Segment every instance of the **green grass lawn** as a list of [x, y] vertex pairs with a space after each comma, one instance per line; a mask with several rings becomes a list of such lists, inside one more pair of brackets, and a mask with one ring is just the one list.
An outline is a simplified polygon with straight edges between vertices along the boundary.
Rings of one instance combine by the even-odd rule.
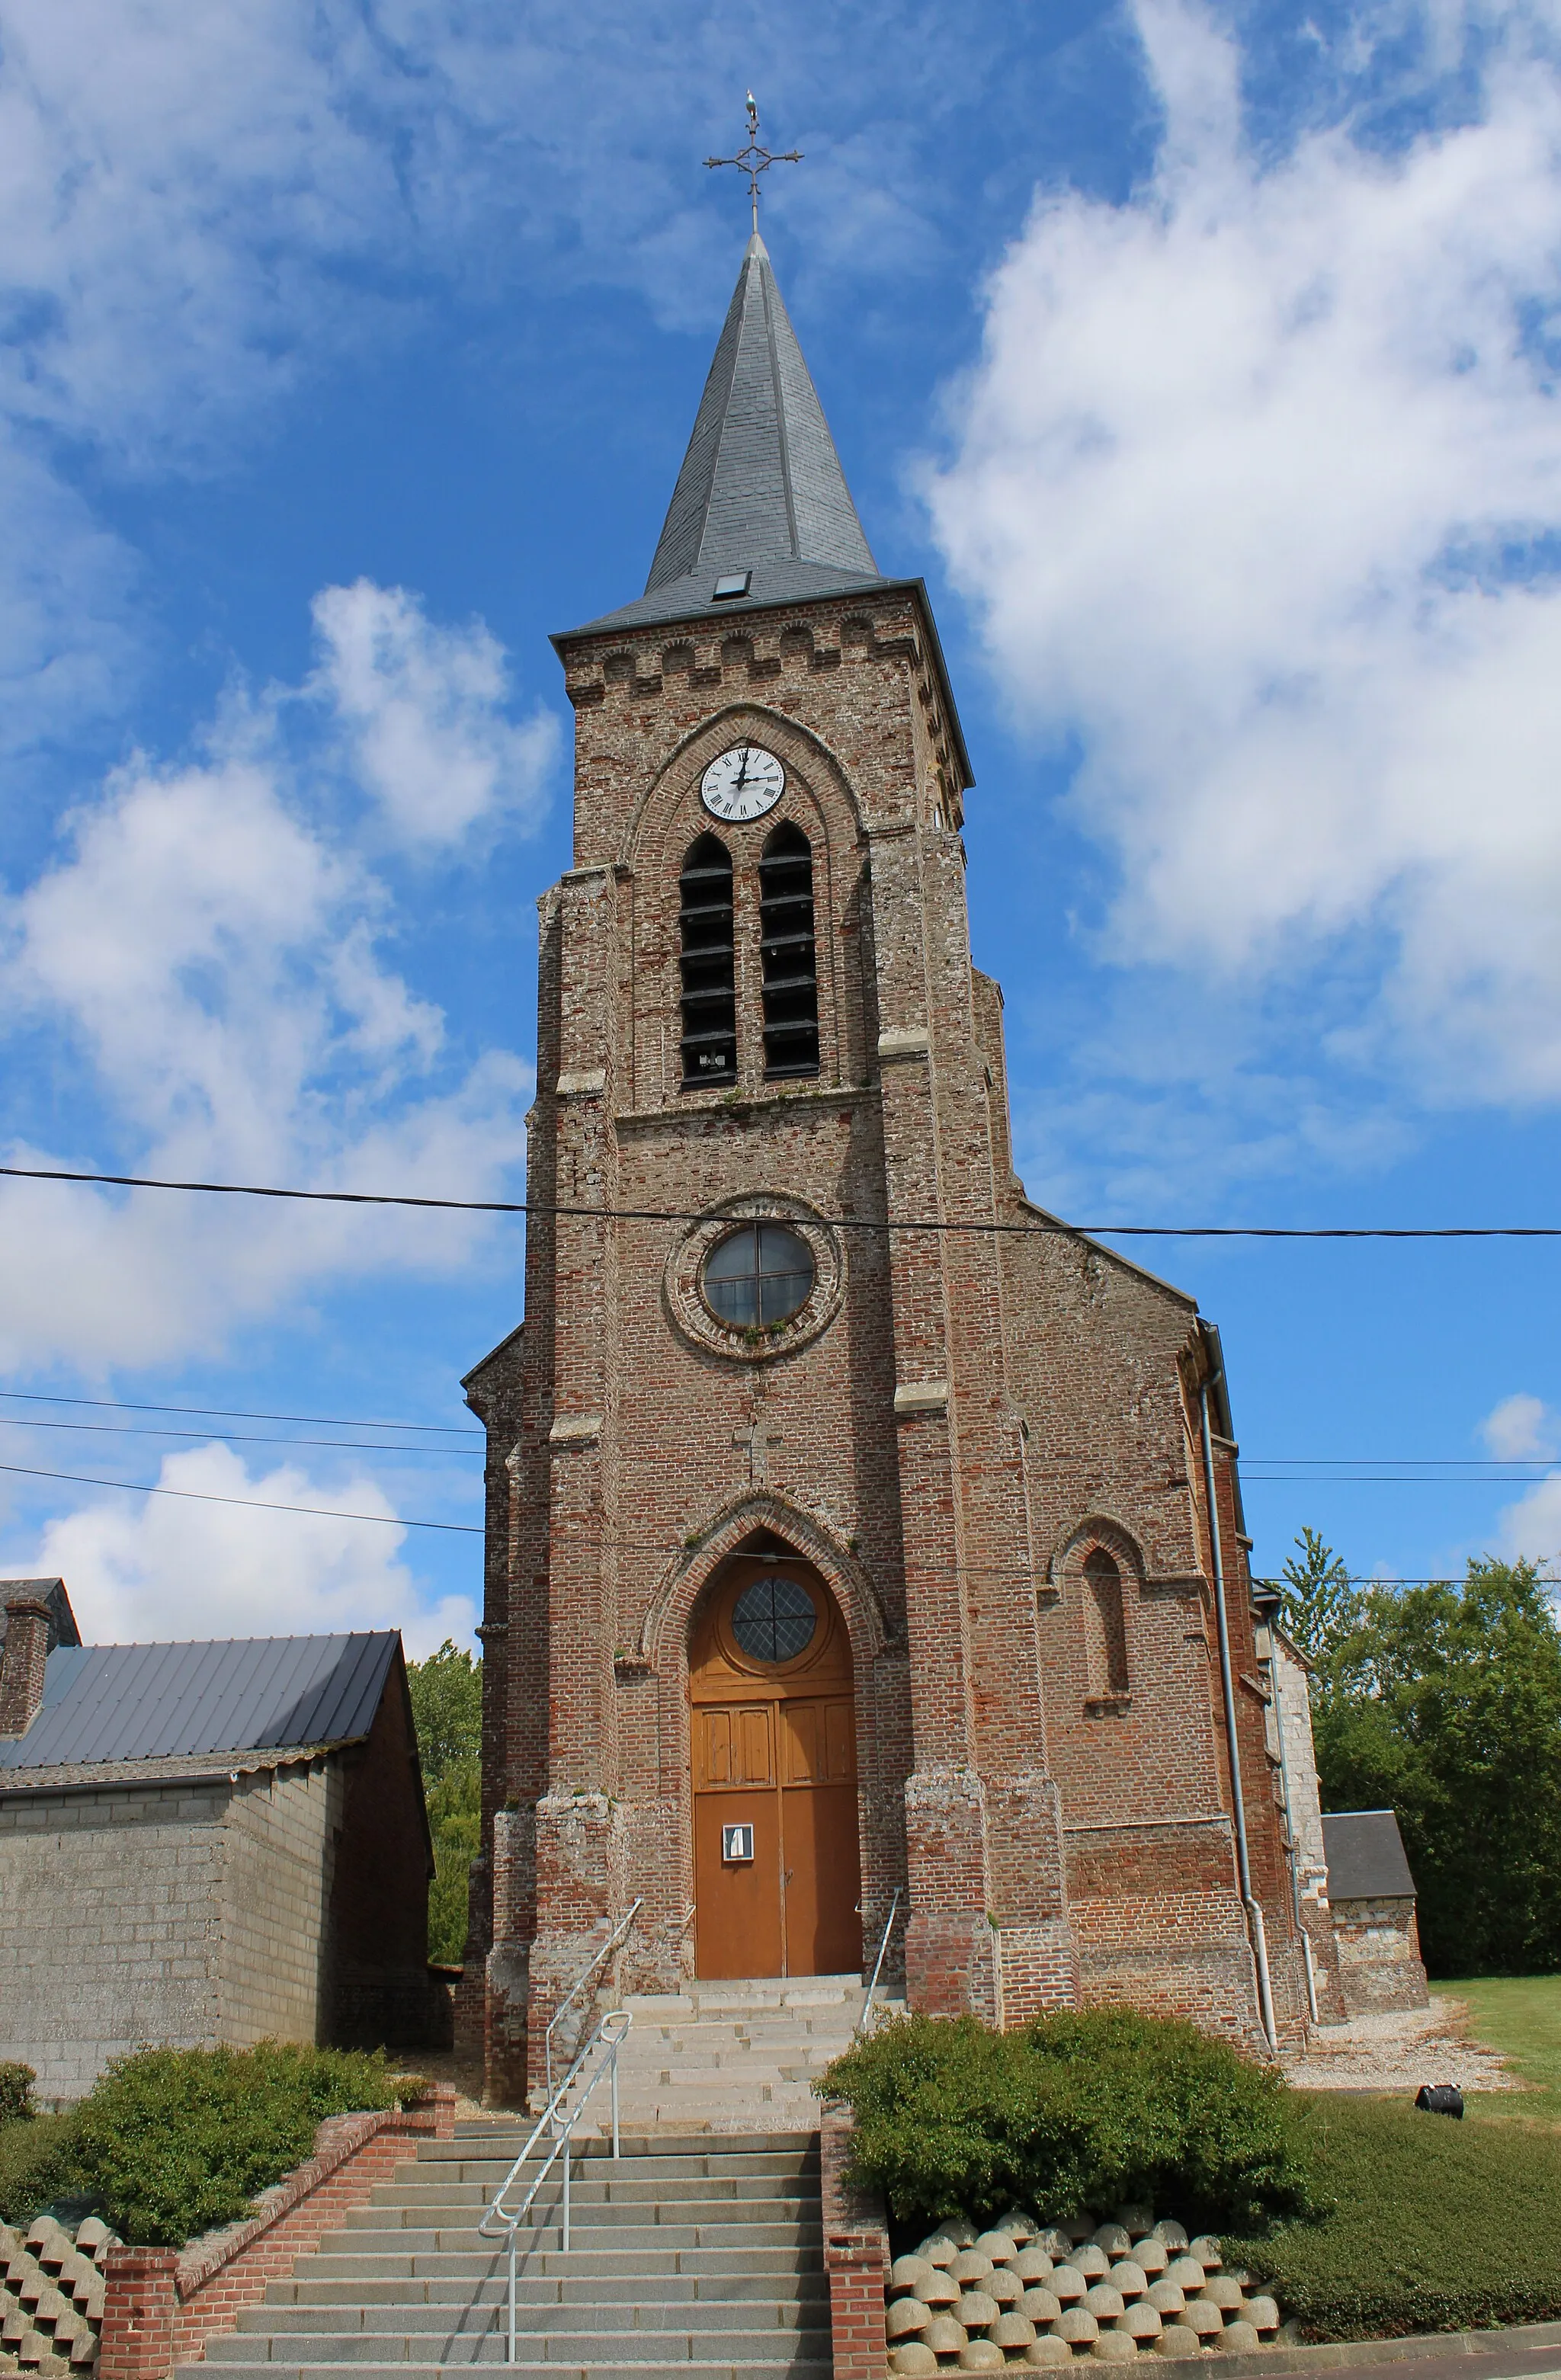
[[1467, 2002], [1471, 2030], [1476, 2037], [1500, 2051], [1529, 2087], [1520, 2095], [1470, 2094], [1470, 2111], [1475, 2118], [1554, 2122], [1561, 2119], [1561, 1975], [1524, 1977], [1483, 1977], [1435, 1984], [1433, 1994], [1448, 1995]]
[[1552, 2320], [1561, 2317], [1561, 2136], [1554, 2126], [1463, 2124], [1385, 2101], [1302, 2093], [1298, 2109], [1300, 2141], [1334, 2210], [1323, 2222], [1283, 2224], [1266, 2236], [1223, 2239], [1226, 2264], [1245, 2265], [1273, 2288], [1286, 2318], [1297, 2318], [1308, 2338], [1339, 2340]]

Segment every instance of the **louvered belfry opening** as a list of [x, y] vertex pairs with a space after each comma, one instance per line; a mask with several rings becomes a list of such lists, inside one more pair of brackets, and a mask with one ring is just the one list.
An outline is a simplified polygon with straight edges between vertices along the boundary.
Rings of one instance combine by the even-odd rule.
[[765, 1072], [770, 1076], [815, 1075], [819, 1069], [818, 1010], [811, 845], [802, 830], [789, 821], [775, 828], [764, 844], [760, 868], [763, 1025]]
[[730, 853], [716, 835], [706, 832], [698, 837], [686, 855], [680, 879], [682, 1071], [684, 1084], [732, 1082], [737, 1078], [737, 1056], [733, 909], [733, 866]]

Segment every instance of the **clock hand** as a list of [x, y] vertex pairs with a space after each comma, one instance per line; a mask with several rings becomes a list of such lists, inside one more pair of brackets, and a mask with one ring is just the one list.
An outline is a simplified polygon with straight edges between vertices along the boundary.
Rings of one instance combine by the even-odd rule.
[[741, 764], [736, 783], [737, 789], [740, 790], [746, 783], [750, 754], [749, 747], [743, 747], [740, 757]]

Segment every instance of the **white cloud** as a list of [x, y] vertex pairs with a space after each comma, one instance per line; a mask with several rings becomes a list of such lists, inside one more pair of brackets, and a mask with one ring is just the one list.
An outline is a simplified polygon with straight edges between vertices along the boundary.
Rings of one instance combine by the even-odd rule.
[[1379, 156], [1337, 129], [1308, 133], [1278, 163], [1262, 164], [1242, 144], [1235, 44], [1186, 0], [1140, 0], [1136, 16], [1166, 114], [1152, 179], [1120, 206], [1066, 193], [1044, 196], [991, 285], [983, 354], [956, 401], [957, 453], [926, 484], [937, 533], [1018, 717], [1039, 738], [1081, 745], [1075, 814], [1113, 853], [1120, 876], [1103, 950], [1118, 962], [1167, 964], [1236, 989], [1373, 953], [1374, 988], [1328, 1038], [1333, 1057], [1394, 1063], [1430, 1096], [1523, 1101], [1561, 1097], [1561, 808], [1555, 796], [1561, 755], [1561, 410], [1543, 342], [1561, 302], [1561, 79], [1517, 8], [1492, 17], [1480, 118]]
[[333, 705], [360, 784], [380, 802], [393, 829], [409, 843], [427, 845], [456, 841], [479, 819], [502, 809], [527, 824], [536, 823], [560, 740], [556, 717], [541, 708], [523, 722], [512, 723], [501, 713], [508, 685], [504, 649], [480, 620], [459, 629], [431, 624], [416, 597], [361, 579], [351, 586], [323, 589], [311, 606], [322, 655], [311, 690]]
[[[402, 1553], [408, 1533], [400, 1526], [151, 1496], [121, 1496], [49, 1521], [11, 1574], [63, 1576], [85, 1642], [101, 1643], [330, 1633], [398, 1626], [414, 1658], [434, 1649], [445, 1635], [464, 1642], [478, 1616], [470, 1599], [451, 1596], [424, 1606]], [[233, 1450], [212, 1444], [165, 1457], [157, 1484], [186, 1496], [236, 1497], [395, 1519], [394, 1508], [376, 1481], [360, 1475], [326, 1488], [289, 1462], [253, 1475]]]
[[[14, 1142], [9, 1162], [100, 1165], [108, 1148], [122, 1152], [116, 1170], [183, 1179], [274, 1182], [318, 1188], [402, 1188], [423, 1195], [494, 1196], [522, 1150], [531, 1071], [504, 1050], [457, 1064], [445, 1050], [443, 1015], [384, 961], [382, 938], [395, 921], [387, 887], [314, 820], [310, 758], [290, 762], [273, 727], [292, 707], [284, 695], [255, 710], [236, 702], [204, 759], [168, 771], [139, 759], [68, 821], [69, 852], [0, 912], [0, 1014], [22, 1044], [12, 1057], [13, 1100], [19, 1099], [29, 1056], [54, 1086], [79, 1075], [77, 1110], [104, 1117], [95, 1145], [65, 1152]], [[64, 1189], [7, 1182], [0, 1191], [0, 1360], [22, 1368], [61, 1360], [93, 1369], [220, 1347], [230, 1327], [322, 1286], [395, 1266], [427, 1275], [466, 1263], [487, 1228], [481, 1219]], [[499, 651], [486, 639], [493, 694], [485, 700], [466, 668], [481, 628], [441, 641], [408, 598], [398, 599], [422, 639], [417, 698], [442, 725], [448, 751], [503, 743]], [[445, 701], [439, 662], [448, 662], [458, 690]], [[357, 726], [375, 716], [366, 698], [352, 716]]]
[[1558, 1451], [1557, 1416], [1539, 1399], [1520, 1391], [1503, 1400], [1481, 1425], [1481, 1434], [1497, 1460], [1550, 1459]]
[[1498, 1533], [1502, 1554], [1506, 1560], [1529, 1560], [1550, 1570], [1561, 1560], [1561, 1474], [1551, 1474], [1530, 1489], [1517, 1502], [1502, 1511]]

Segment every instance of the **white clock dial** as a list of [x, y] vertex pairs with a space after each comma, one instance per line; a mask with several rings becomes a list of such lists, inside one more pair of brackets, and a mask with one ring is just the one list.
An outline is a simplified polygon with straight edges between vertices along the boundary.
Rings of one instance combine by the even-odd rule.
[[762, 817], [778, 803], [786, 783], [784, 766], [774, 755], [756, 745], [738, 745], [723, 753], [707, 767], [701, 783], [701, 802], [712, 814], [726, 821], [746, 822]]

